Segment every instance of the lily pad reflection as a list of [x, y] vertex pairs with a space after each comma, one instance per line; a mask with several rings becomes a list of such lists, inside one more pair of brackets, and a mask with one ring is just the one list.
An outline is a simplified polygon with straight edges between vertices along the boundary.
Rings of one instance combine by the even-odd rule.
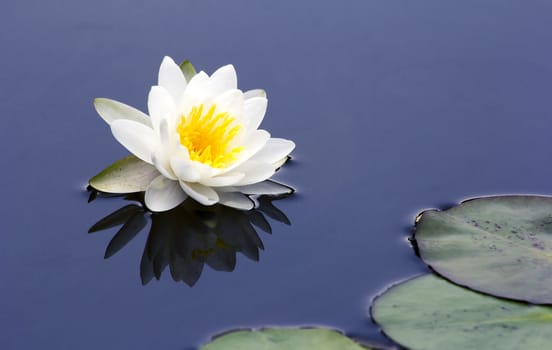
[[[259, 250], [265, 249], [263, 243], [257, 232], [259, 229], [270, 234], [272, 229], [267, 217], [289, 225], [290, 221], [282, 211], [273, 205], [273, 201], [289, 197], [289, 194], [280, 196], [261, 196], [257, 198], [258, 205], [254, 210], [244, 211], [221, 205], [202, 206], [190, 198], [177, 207], [166, 212], [154, 213], [147, 211], [143, 205], [129, 204], [104, 217], [90, 228], [89, 233], [95, 232], [122, 225], [107, 246], [105, 254], [106, 259], [114, 255], [147, 226], [148, 216], [151, 221], [149, 232], [140, 265], [140, 274], [143, 286], [154, 278], [159, 279], [168, 265], [172, 278], [176, 281], [183, 281], [191, 287], [197, 282], [205, 264], [218, 271], [233, 271], [236, 264], [236, 256], [238, 252], [255, 261], [259, 261]], [[125, 199], [137, 199], [143, 204], [143, 193], [128, 195]]]

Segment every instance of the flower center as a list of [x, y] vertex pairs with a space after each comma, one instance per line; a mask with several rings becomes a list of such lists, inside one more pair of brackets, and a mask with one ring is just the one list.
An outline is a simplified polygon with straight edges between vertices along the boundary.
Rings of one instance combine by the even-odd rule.
[[215, 168], [224, 168], [236, 160], [243, 147], [232, 147], [229, 145], [241, 129], [240, 125], [232, 125], [235, 119], [226, 112], [220, 113], [215, 113], [216, 106], [212, 105], [210, 109], [205, 113], [203, 103], [198, 106], [194, 106], [188, 116], [182, 116], [177, 128], [181, 144], [187, 148], [191, 159], [197, 161]]

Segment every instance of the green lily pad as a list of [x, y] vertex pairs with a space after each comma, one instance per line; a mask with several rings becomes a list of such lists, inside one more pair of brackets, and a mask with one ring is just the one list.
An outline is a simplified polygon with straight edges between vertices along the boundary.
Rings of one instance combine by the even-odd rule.
[[215, 338], [212, 342], [200, 348], [200, 350], [308, 350], [314, 349], [319, 350], [364, 350], [368, 349], [343, 335], [337, 331], [329, 329], [317, 328], [268, 328], [259, 330], [242, 330], [231, 332]]
[[470, 200], [450, 209], [443, 211], [430, 210], [423, 213], [418, 217], [414, 237], [421, 258], [439, 274], [455, 283], [482, 292], [506, 298], [540, 304], [552, 304], [552, 284], [550, 278], [552, 274], [552, 198], [535, 196], [501, 196]]
[[159, 174], [155, 167], [147, 163], [132, 155], [119, 160], [112, 164], [95, 176], [89, 180], [90, 186], [99, 191], [109, 193], [116, 193], [120, 194], [144, 191], [154, 178], [158, 176]]
[[197, 73], [194, 66], [192, 64], [189, 60], [184, 60], [179, 66], [185, 77], [187, 82], [189, 82]]
[[425, 275], [395, 286], [376, 299], [372, 307], [372, 316], [376, 323], [380, 325], [384, 333], [395, 341], [410, 349], [439, 350], [473, 349], [498, 350], [535, 350], [550, 349], [552, 342], [552, 307], [537, 306], [505, 300], [482, 294], [460, 287], [433, 275]]

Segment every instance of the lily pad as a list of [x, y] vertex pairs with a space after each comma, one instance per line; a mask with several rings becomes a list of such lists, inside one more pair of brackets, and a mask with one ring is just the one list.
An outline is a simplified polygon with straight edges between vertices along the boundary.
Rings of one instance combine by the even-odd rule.
[[537, 306], [500, 299], [474, 292], [468, 289], [460, 287], [433, 275], [425, 275], [395, 286], [376, 299], [372, 308], [372, 316], [376, 323], [380, 325], [384, 333], [400, 344], [411, 349], [438, 350], [446, 349], [451, 350], [461, 349], [512, 350], [516, 349], [533, 350], [549, 349], [552, 342], [552, 308], [547, 306]]
[[414, 237], [421, 258], [439, 274], [455, 283], [482, 292], [506, 298], [540, 304], [552, 304], [552, 224], [552, 198], [535, 196], [502, 196], [473, 199], [445, 211], [430, 210], [423, 213], [418, 217]]
[[261, 349], [266, 350], [309, 350], [313, 349], [320, 350], [364, 350], [368, 349], [343, 335], [337, 331], [329, 329], [319, 328], [267, 328], [259, 330], [244, 330], [234, 331], [217, 337], [211, 342], [199, 349], [202, 350], [257, 350]]
[[158, 176], [159, 174], [155, 167], [131, 155], [119, 160], [112, 164], [95, 176], [89, 180], [90, 186], [99, 191], [109, 193], [116, 193], [120, 194], [144, 191], [154, 178]]

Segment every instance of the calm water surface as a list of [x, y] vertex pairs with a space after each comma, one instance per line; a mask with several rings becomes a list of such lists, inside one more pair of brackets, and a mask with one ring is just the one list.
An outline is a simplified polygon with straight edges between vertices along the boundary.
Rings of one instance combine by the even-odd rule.
[[[0, 6], [1, 84], [0, 95], [3, 119], [0, 141], [5, 154], [2, 170], [2, 233], [0, 241], [0, 349], [192, 349], [208, 340], [212, 334], [239, 327], [311, 325], [327, 325], [358, 337], [386, 342], [366, 315], [370, 299], [389, 284], [425, 271], [406, 241], [415, 214], [426, 208], [444, 206], [468, 197], [500, 193], [550, 193], [552, 188], [552, 97], [552, 3], [545, 1], [351, 1], [346, 3], [323, 1], [234, 2], [200, 1], [6, 1]], [[144, 109], [149, 86], [155, 83], [158, 66], [164, 55], [191, 59], [197, 67], [210, 73], [223, 64], [234, 63], [242, 89], [265, 87], [269, 96], [269, 110], [263, 126], [275, 136], [293, 139], [297, 144], [294, 160], [275, 177], [299, 189], [295, 196], [275, 203], [291, 222], [291, 227], [269, 218], [272, 235], [257, 230], [265, 250], [258, 249], [259, 263], [246, 256], [259, 247], [257, 240], [236, 257], [234, 273], [216, 271], [206, 265], [193, 288], [182, 282], [174, 283], [167, 266], [160, 278], [142, 286], [141, 262], [152, 218], [146, 215], [145, 228], [109, 259], [102, 257], [117, 228], [86, 234], [96, 221], [129, 203], [120, 198], [98, 199], [88, 205], [85, 188], [88, 178], [126, 153], [91, 106], [94, 97], [110, 97]], [[226, 254], [212, 265], [229, 270], [233, 263]]]

